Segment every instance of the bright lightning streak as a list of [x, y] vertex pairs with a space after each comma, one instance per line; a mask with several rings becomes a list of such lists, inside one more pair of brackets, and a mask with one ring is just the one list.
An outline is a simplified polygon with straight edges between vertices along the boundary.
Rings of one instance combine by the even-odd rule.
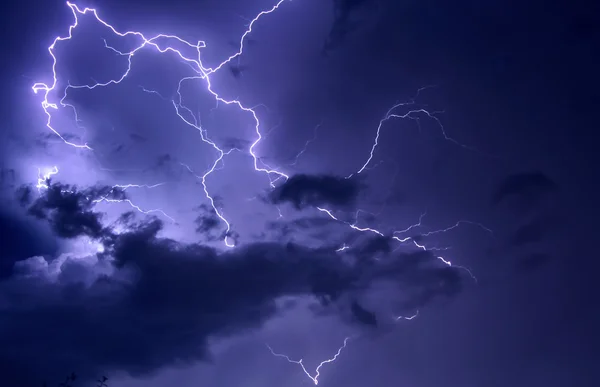
[[[376, 229], [367, 227], [359, 227], [352, 223], [347, 222], [338, 218], [333, 215], [332, 211], [321, 207], [317, 207], [318, 210], [326, 214], [331, 218], [337, 221], [344, 223], [354, 230], [362, 232], [369, 232], [384, 237], [385, 235], [384, 233]], [[428, 250], [426, 246], [420, 244], [415, 240], [412, 237], [400, 238], [396, 236], [392, 236], [391, 238], [401, 243], [410, 242], [415, 246], [420, 249], [426, 251]], [[447, 265], [452, 266], [451, 262], [446, 260], [442, 257], [436, 257]]]
[[36, 187], [39, 191], [42, 189], [48, 189], [48, 183], [52, 176], [58, 174], [59, 171], [57, 166], [53, 166], [53, 168], [44, 174], [42, 175], [41, 169], [38, 169], [38, 178]]
[[334, 362], [340, 355], [343, 349], [346, 348], [347, 344], [351, 337], [345, 337], [343, 344], [332, 358], [323, 361], [316, 367], [314, 376], [307, 370], [303, 363], [303, 359], [297, 360], [293, 360], [288, 356], [284, 354], [277, 353], [268, 345], [266, 345], [272, 354], [277, 357], [281, 357], [285, 359], [290, 363], [292, 363], [300, 365], [303, 371], [313, 382], [317, 386], [319, 382], [318, 379], [320, 375], [320, 368], [327, 364]]
[[349, 246], [344, 243], [342, 246], [335, 250], [337, 252], [341, 252], [346, 250], [350, 248]]
[[419, 311], [417, 310], [414, 315], [410, 316], [397, 316], [395, 319], [395, 321], [405, 320], [409, 320], [409, 321], [414, 319], [419, 316]]
[[145, 184], [139, 185], [141, 184], [130, 184], [122, 185], [116, 184], [118, 185], [113, 185], [113, 188], [119, 188], [123, 190], [123, 191], [129, 188], [149, 188], [149, 189], [161, 186], [165, 184], [166, 183], [156, 183], [158, 184], [149, 185]]

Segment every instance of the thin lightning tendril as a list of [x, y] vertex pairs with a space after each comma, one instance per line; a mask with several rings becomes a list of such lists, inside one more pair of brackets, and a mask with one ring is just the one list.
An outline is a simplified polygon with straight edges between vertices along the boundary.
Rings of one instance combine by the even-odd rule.
[[[147, 215], [156, 212], [161, 214], [170, 220], [175, 224], [175, 220], [161, 209], [144, 210], [138, 205], [132, 202], [131, 199], [121, 199], [109, 198], [110, 195], [117, 189], [124, 191], [130, 188], [147, 188], [152, 189], [163, 185], [166, 183], [158, 183], [153, 185], [141, 184], [137, 184], [113, 185], [111, 190], [104, 196], [91, 201], [96, 204], [101, 202], [112, 203], [126, 203], [139, 212]], [[43, 175], [40, 169], [38, 169], [38, 179], [36, 187], [40, 193], [42, 189], [48, 189], [53, 175], [57, 175], [59, 171], [58, 167], [54, 166], [53, 168]], [[71, 193], [74, 191], [64, 190], [62, 191]]]
[[307, 151], [308, 147], [312, 142], [316, 141], [317, 137], [318, 129], [322, 126], [322, 122], [315, 126], [314, 131], [313, 137], [306, 141], [304, 146], [296, 155], [293, 162], [289, 164], [289, 166], [293, 166], [297, 165], [298, 162], [300, 157]]
[[269, 345], [266, 345], [269, 350], [273, 355], [277, 357], [281, 357], [285, 359], [290, 363], [292, 363], [300, 365], [304, 373], [312, 380], [315, 385], [318, 385], [319, 381], [320, 371], [323, 366], [327, 364], [335, 361], [340, 355], [343, 349], [346, 348], [347, 344], [351, 337], [346, 337], [343, 342], [343, 344], [337, 351], [335, 355], [331, 358], [323, 361], [316, 367], [314, 376], [307, 370], [303, 363], [303, 359], [297, 360], [292, 359], [287, 355], [275, 352]]
[[414, 319], [418, 317], [419, 313], [418, 309], [413, 316], [397, 316], [395, 319], [395, 321], [405, 320], [409, 320], [409, 321]]

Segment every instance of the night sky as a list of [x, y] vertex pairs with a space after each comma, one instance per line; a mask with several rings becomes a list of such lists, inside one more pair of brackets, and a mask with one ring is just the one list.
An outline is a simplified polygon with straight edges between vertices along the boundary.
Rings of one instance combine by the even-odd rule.
[[0, 387], [56, 386], [75, 371], [73, 386], [95, 386], [103, 375], [111, 387], [207, 386], [224, 387], [343, 386], [477, 387], [598, 386], [600, 353], [597, 244], [598, 135], [600, 7], [592, 2], [475, 2], [367, 0], [170, 0], [94, 0], [68, 4], [58, 0], [4, 4], [0, 159]]

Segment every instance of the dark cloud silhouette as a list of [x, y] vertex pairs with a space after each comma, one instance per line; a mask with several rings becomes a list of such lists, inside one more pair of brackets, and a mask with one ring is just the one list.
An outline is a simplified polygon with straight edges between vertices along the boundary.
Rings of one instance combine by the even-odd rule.
[[[346, 295], [354, 299], [378, 281], [390, 281], [402, 289], [403, 303], [409, 307], [421, 306], [441, 295], [454, 295], [461, 287], [462, 276], [457, 269], [445, 266], [427, 252], [398, 255], [382, 264], [372, 260], [365, 264], [359, 259], [343, 259], [331, 248], [310, 248], [291, 243], [256, 243], [223, 251], [200, 244], [187, 244], [159, 236], [163, 222], [153, 217], [138, 222], [131, 212], [118, 220], [120, 232], [100, 224], [101, 215], [93, 211], [94, 198], [111, 193], [110, 189], [99, 187], [83, 189], [54, 184], [31, 204], [30, 214], [48, 221], [57, 235], [66, 238], [84, 236], [92, 238], [103, 245], [103, 252], [87, 257], [74, 257], [63, 255], [52, 260], [37, 256], [16, 263], [14, 275], [0, 282], [0, 362], [4, 369], [3, 382], [9, 385], [34, 385], [43, 379], [56, 380], [74, 368], [85, 378], [117, 370], [137, 375], [148, 374], [166, 366], [189, 363], [208, 359], [207, 339], [228, 336], [258, 327], [277, 313], [276, 300], [282, 297], [315, 296], [324, 305], [335, 303]], [[376, 325], [376, 315], [354, 302], [349, 310], [357, 321], [372, 326]]]
[[352, 314], [356, 320], [362, 324], [372, 326], [377, 326], [377, 319], [375, 313], [369, 311], [363, 307], [357, 302], [353, 301], [351, 305], [351, 310]]
[[500, 183], [494, 193], [492, 200], [493, 204], [497, 204], [510, 199], [516, 199], [520, 208], [527, 209], [536, 205], [545, 195], [558, 189], [558, 185], [550, 178], [542, 172], [529, 172], [516, 174], [509, 176]]
[[197, 225], [196, 231], [203, 234], [207, 233], [216, 228], [220, 226], [218, 217], [215, 213], [207, 215], [204, 214], [199, 216], [194, 220]]
[[246, 151], [251, 147], [252, 142], [245, 139], [233, 137], [227, 137], [220, 140], [220, 145], [223, 149], [227, 150], [236, 149], [242, 151]]
[[371, 257], [376, 255], [380, 253], [385, 254], [389, 254], [392, 250], [392, 238], [388, 236], [376, 236], [371, 238], [362, 246], [358, 247], [358, 251], [362, 257]]
[[299, 229], [312, 229], [320, 227], [328, 226], [334, 224], [338, 222], [328, 217], [322, 217], [324, 216], [319, 217], [315, 216], [316, 217], [306, 217], [295, 219], [289, 223], [293, 225]]
[[[124, 191], [108, 186], [93, 187], [80, 190], [76, 187], [60, 184], [50, 184], [43, 194], [38, 197], [31, 205], [28, 210], [29, 214], [39, 219], [47, 219], [57, 236], [64, 238], [73, 238], [83, 235], [93, 238], [101, 238], [106, 231], [101, 221], [102, 215], [93, 210], [97, 200], [103, 199], [120, 200], [126, 199]], [[21, 204], [25, 204], [30, 198], [30, 194], [22, 196]], [[22, 192], [28, 192], [27, 188]]]
[[212, 232], [215, 230], [219, 230], [222, 226], [221, 221], [218, 216], [215, 210], [211, 207], [205, 204], [201, 204], [198, 208], [202, 213], [195, 219], [196, 227], [196, 232], [197, 232], [205, 236], [209, 241], [213, 241], [217, 239], [222, 236], [222, 232], [216, 233]]
[[13, 266], [16, 261], [23, 258], [46, 253], [52, 253], [56, 251], [56, 245], [50, 241], [46, 240], [40, 236], [40, 230], [36, 230], [35, 226], [29, 222], [20, 218], [14, 214], [11, 214], [0, 210], [0, 280], [11, 275], [13, 270]]
[[370, 266], [375, 272], [372, 278], [393, 279], [402, 289], [404, 299], [401, 303], [402, 311], [410, 312], [422, 307], [440, 296], [451, 297], [455, 296], [462, 290], [464, 278], [470, 278], [466, 271], [440, 263], [436, 256], [428, 251], [415, 251], [417, 252], [396, 254], [393, 258], [380, 262], [369, 261]]
[[514, 246], [520, 247], [538, 242], [540, 242], [550, 230], [553, 224], [552, 219], [546, 216], [539, 216], [520, 226], [519, 226], [512, 236], [511, 241]]
[[[272, 236], [282, 241], [293, 241], [297, 238], [304, 239], [307, 237], [330, 244], [332, 239], [331, 235], [336, 226], [339, 228], [340, 223], [328, 217], [320, 216], [315, 216], [311, 217], [304, 217], [288, 221], [282, 220], [267, 222], [266, 229]], [[337, 240], [338, 238], [332, 238]]]
[[375, 2], [371, 0], [333, 0], [334, 12], [334, 20], [331, 28], [323, 48], [323, 54], [327, 54], [343, 43], [347, 36], [349, 34], [358, 28], [360, 21], [353, 19], [355, 17], [367, 6]]
[[[206, 345], [208, 337], [224, 336], [258, 326], [277, 312], [274, 302], [278, 297], [317, 293], [335, 300], [337, 294], [345, 290], [336, 287], [343, 285], [349, 288], [355, 274], [351, 267], [341, 265], [335, 254], [302, 248], [268, 244], [259, 244], [222, 253], [203, 245], [184, 245], [172, 240], [158, 238], [161, 222], [153, 221], [114, 238], [110, 244], [110, 257], [93, 264], [85, 264], [75, 258], [49, 264], [41, 257], [32, 258], [19, 265], [19, 275], [1, 283], [2, 309], [0, 320], [0, 363], [10, 370], [6, 379], [19, 385], [22, 375], [56, 377], [73, 367], [88, 375], [117, 369], [140, 374], [150, 373], [164, 366], [206, 359], [208, 355]], [[115, 274], [102, 276], [103, 265], [111, 267]]]
[[243, 74], [248, 68], [248, 66], [240, 65], [229, 65], [229, 69], [231, 73], [234, 78], [238, 79], [243, 76]]
[[326, 206], [345, 207], [353, 205], [362, 187], [358, 180], [354, 178], [349, 179], [330, 175], [314, 175], [298, 174], [291, 177], [284, 183], [273, 191], [269, 197], [273, 204], [290, 203], [298, 209], [309, 207]]

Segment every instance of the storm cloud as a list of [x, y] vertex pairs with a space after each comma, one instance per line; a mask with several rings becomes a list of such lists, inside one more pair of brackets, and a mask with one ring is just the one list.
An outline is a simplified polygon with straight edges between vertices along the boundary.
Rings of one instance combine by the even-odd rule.
[[329, 205], [339, 207], [347, 207], [354, 204], [362, 187], [357, 178], [346, 178], [329, 175], [314, 175], [298, 174], [291, 177], [271, 193], [270, 198], [274, 204], [289, 203], [293, 205], [296, 209], [302, 209], [306, 207], [312, 207], [325, 206]]
[[[73, 369], [84, 376], [97, 376], [110, 371], [121, 370], [137, 375], [147, 375], [169, 365], [187, 364], [209, 359], [208, 339], [235, 335], [260, 326], [278, 313], [276, 300], [285, 296], [313, 296], [327, 304], [363, 293], [376, 281], [391, 281], [403, 289], [404, 299], [400, 302], [408, 307], [420, 306], [441, 295], [454, 295], [461, 287], [462, 275], [457, 270], [441, 264], [430, 253], [400, 254], [382, 265], [374, 261], [344, 260], [331, 248], [310, 248], [296, 244], [254, 243], [224, 251], [200, 244], [186, 244], [161, 236], [162, 222], [154, 217], [138, 221], [131, 215], [120, 218], [120, 232], [100, 225], [101, 214], [94, 211], [92, 197], [111, 192], [104, 188], [77, 189], [56, 183], [30, 204], [29, 213], [50, 223], [56, 235], [65, 238], [90, 237], [103, 247], [100, 252], [84, 257], [62, 255], [53, 259], [37, 256], [17, 262], [12, 276], [0, 282], [0, 361], [5, 367], [4, 380], [11, 385], [38, 384], [42, 379], [57, 380]], [[375, 326], [377, 318], [367, 307], [354, 302], [346, 306], [360, 323]], [[58, 226], [63, 221], [68, 227]]]

